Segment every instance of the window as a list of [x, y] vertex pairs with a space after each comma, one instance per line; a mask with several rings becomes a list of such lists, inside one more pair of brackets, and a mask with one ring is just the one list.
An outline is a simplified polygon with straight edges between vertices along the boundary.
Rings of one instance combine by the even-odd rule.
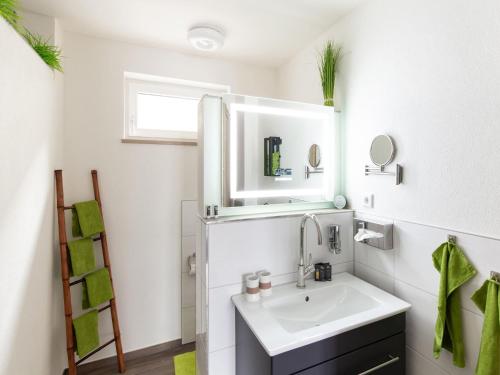
[[125, 121], [123, 142], [190, 144], [196, 144], [198, 124], [198, 102], [204, 94], [219, 95], [230, 92], [228, 86], [205, 83], [131, 73], [125, 73]]

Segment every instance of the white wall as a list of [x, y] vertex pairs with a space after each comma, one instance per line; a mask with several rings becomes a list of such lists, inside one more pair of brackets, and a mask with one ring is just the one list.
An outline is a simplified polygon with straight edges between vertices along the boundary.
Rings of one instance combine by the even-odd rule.
[[[58, 21], [51, 17], [24, 10], [19, 11], [20, 21], [24, 27], [25, 27], [32, 33], [41, 35], [44, 39], [48, 40], [52, 43], [56, 43], [59, 44], [61, 40], [56, 40], [55, 29], [55, 25]], [[60, 32], [58, 32], [58, 39], [62, 36]]]
[[[65, 365], [65, 334], [59, 259], [55, 227], [54, 181], [53, 170], [62, 166], [62, 76], [54, 74], [16, 32], [0, 17], [0, 126], [0, 301], [0, 374], [32, 374], [49, 375], [60, 374]], [[52, 36], [57, 30], [52, 19]]]
[[[200, 316], [201, 326], [197, 326], [197, 375], [235, 375], [235, 341], [234, 306], [231, 301], [231, 296], [242, 292], [242, 281], [243, 275], [266, 269], [272, 273], [272, 282], [274, 286], [296, 280], [299, 259], [300, 231], [300, 221], [303, 213], [296, 213], [290, 216], [219, 223], [202, 224], [198, 236], [197, 259], [201, 273], [197, 275], [201, 293], [197, 297], [197, 312]], [[309, 221], [306, 228], [306, 251], [312, 253], [314, 263], [323, 262], [331, 262], [333, 273], [346, 272], [353, 272], [353, 242], [352, 223], [353, 213], [349, 211], [331, 211], [316, 212], [321, 225], [324, 245], [317, 245], [316, 229]], [[341, 254], [332, 254], [328, 249], [328, 227], [331, 223], [341, 225], [341, 238], [342, 250]]]
[[[344, 45], [345, 55], [339, 74], [338, 97], [347, 139], [347, 190], [352, 206], [361, 210], [362, 192], [375, 192], [374, 213], [455, 228], [473, 232], [500, 236], [496, 206], [500, 198], [500, 174], [495, 172], [500, 155], [500, 132], [497, 124], [500, 113], [497, 97], [500, 80], [499, 60], [500, 25], [497, 21], [500, 10], [500, 2], [493, 0], [475, 2], [444, 0], [438, 2], [430, 0], [373, 0], [347, 16], [316, 42], [306, 48], [280, 70], [280, 96], [310, 102], [321, 103], [321, 93], [316, 66], [317, 53], [326, 38], [333, 38]], [[398, 150], [396, 161], [404, 165], [405, 183], [397, 188], [389, 177], [364, 177], [363, 167], [369, 160], [368, 150], [372, 138], [379, 133], [387, 133], [394, 137]]]
[[[500, 197], [500, 174], [495, 172], [500, 155], [500, 131], [497, 123], [500, 116], [498, 101], [500, 42], [500, 2], [489, 0], [480, 2], [415, 0], [373, 0], [347, 16], [314, 43], [304, 49], [279, 71], [281, 96], [291, 99], [320, 103], [322, 99], [316, 64], [317, 52], [327, 38], [341, 42], [346, 53], [340, 68], [337, 98], [346, 134], [346, 178], [348, 199], [358, 214], [372, 214], [395, 221], [395, 250], [384, 252], [356, 244], [355, 259], [356, 274], [395, 293], [415, 305], [408, 315], [408, 369], [410, 374], [469, 374], [473, 372], [480, 338], [481, 314], [468, 300], [472, 292], [487, 276], [490, 269], [500, 270], [500, 231], [497, 208]], [[447, 353], [439, 361], [432, 358], [432, 342], [435, 319], [438, 274], [432, 266], [431, 253], [454, 230], [467, 233], [457, 233], [459, 243], [480, 274], [463, 289], [463, 311], [467, 353], [467, 369], [461, 370], [453, 367]], [[394, 137], [398, 150], [396, 161], [404, 165], [404, 185], [395, 186], [393, 178], [381, 176], [363, 176], [363, 165], [369, 161], [368, 149], [372, 138], [379, 133], [387, 133]], [[376, 205], [373, 210], [362, 207], [363, 192], [374, 192]]]
[[[275, 96], [275, 70], [207, 58], [190, 56], [157, 48], [153, 48], [88, 37], [72, 33], [65, 33], [65, 179], [68, 202], [91, 198], [90, 169], [96, 168], [100, 174], [104, 216], [107, 229], [124, 349], [129, 351], [181, 338], [181, 200], [196, 200], [197, 166], [196, 147], [134, 144], [124, 144], [120, 142], [123, 130], [123, 72], [127, 71], [230, 85], [233, 92], [262, 96]], [[110, 324], [103, 322], [103, 335], [111, 334]], [[114, 355], [111, 349], [103, 352], [100, 356]]]

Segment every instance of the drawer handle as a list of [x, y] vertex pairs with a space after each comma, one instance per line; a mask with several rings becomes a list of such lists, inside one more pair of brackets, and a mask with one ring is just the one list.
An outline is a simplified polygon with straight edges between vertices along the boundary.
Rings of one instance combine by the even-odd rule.
[[400, 360], [400, 357], [394, 357], [391, 355], [389, 355], [389, 360], [374, 367], [363, 372], [358, 374], [359, 375], [365, 375], [370, 374], [382, 368], [387, 366]]

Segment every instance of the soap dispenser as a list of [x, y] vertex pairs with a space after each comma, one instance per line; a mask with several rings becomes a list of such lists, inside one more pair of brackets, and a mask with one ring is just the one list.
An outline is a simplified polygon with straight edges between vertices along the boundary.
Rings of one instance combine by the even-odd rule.
[[330, 252], [337, 254], [341, 254], [341, 244], [340, 229], [340, 225], [334, 224], [328, 226], [328, 244]]

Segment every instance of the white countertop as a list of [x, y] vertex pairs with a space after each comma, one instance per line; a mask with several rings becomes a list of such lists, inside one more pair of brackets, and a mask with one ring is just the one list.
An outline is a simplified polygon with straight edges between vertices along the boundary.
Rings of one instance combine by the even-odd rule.
[[271, 357], [342, 333], [401, 313], [410, 309], [411, 305], [404, 301], [348, 273], [334, 274], [331, 282], [316, 282], [312, 280], [307, 280], [305, 289], [298, 289], [294, 283], [273, 287], [273, 296], [261, 298], [259, 302], [248, 302], [243, 294], [233, 296], [232, 301], [265, 350]]

